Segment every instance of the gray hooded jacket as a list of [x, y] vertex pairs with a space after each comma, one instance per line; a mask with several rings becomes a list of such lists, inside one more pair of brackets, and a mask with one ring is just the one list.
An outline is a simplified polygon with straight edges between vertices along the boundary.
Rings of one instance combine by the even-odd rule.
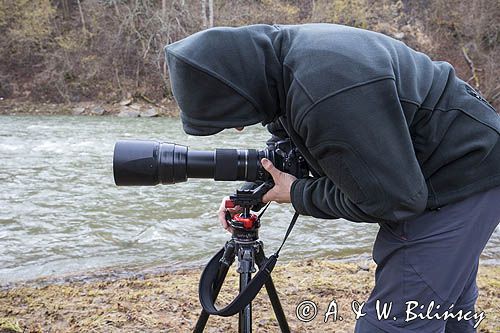
[[167, 46], [166, 53], [173, 93], [180, 108], [185, 133], [196, 135], [212, 135], [224, 129], [261, 123], [266, 125], [279, 119], [318, 177], [296, 180], [291, 189], [292, 205], [301, 214], [324, 218], [343, 218], [354, 221], [378, 222], [406, 220], [419, 214], [425, 209], [434, 209], [481, 191], [500, 185], [500, 117], [492, 107], [468, 85], [456, 77], [452, 66], [445, 62], [433, 62], [427, 56], [411, 49], [403, 43], [378, 33], [338, 25], [310, 24], [297, 26], [280, 26], [258, 25], [235, 28], [214, 28], [200, 32]]

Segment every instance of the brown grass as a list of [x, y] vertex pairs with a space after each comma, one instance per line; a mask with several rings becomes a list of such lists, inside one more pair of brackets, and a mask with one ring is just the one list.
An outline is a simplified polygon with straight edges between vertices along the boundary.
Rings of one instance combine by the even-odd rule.
[[[59, 285], [51, 284], [43, 286], [21, 286], [0, 292], [0, 332], [189, 332], [193, 329], [200, 311], [197, 290], [200, 270], [194, 269], [170, 273], [152, 274], [114, 280], [101, 280], [90, 282], [76, 282]], [[353, 300], [362, 301], [367, 298], [372, 287], [374, 266], [364, 262], [338, 262], [314, 260], [278, 264], [273, 274], [274, 280], [292, 332], [352, 332], [355, 321], [350, 305]], [[479, 327], [479, 332], [498, 332], [500, 328], [500, 266], [481, 266], [478, 278], [480, 293], [477, 311], [485, 311], [486, 318]], [[253, 324], [255, 332], [275, 332], [279, 330], [266, 294], [262, 291], [253, 302]], [[237, 317], [224, 318], [211, 316], [208, 322], [205, 332], [237, 332]], [[309, 323], [300, 322], [295, 315], [296, 306], [305, 299], [314, 301], [318, 306], [318, 316]], [[221, 293], [223, 303], [234, 295], [238, 277], [233, 266]], [[323, 316], [331, 300], [336, 300], [343, 320], [323, 322]]]

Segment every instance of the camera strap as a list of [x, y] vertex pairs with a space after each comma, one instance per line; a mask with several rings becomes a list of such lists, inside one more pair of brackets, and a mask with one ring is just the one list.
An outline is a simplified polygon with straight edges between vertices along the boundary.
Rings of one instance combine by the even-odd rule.
[[[224, 265], [221, 262], [225, 249], [224, 247], [215, 254], [206, 266], [201, 276], [199, 286], [199, 292], [200, 302], [204, 310], [211, 315], [217, 315], [226, 317], [231, 316], [239, 312], [254, 299], [260, 290], [270, 277], [271, 273], [275, 266], [281, 250], [293, 228], [298, 218], [299, 214], [295, 212], [282, 242], [277, 251], [268, 258], [265, 261], [259, 268], [259, 270], [244, 289], [236, 296], [236, 298], [225, 307], [219, 310], [214, 306], [215, 298], [214, 296], [216, 283], [220, 283], [218, 277], [220, 265]], [[259, 217], [265, 212], [263, 210]]]

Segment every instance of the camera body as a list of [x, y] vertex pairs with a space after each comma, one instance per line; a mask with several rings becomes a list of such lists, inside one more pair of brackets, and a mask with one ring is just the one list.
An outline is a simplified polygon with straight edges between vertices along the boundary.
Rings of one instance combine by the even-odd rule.
[[274, 159], [270, 159], [275, 167], [284, 172], [293, 175], [298, 178], [306, 178], [309, 174], [309, 168], [304, 158], [301, 154], [297, 147], [294, 146], [291, 140], [288, 138], [267, 145], [269, 146], [266, 149], [273, 152]]
[[253, 182], [272, 180], [270, 175], [262, 166], [260, 162], [262, 158], [267, 158], [280, 170], [293, 175], [298, 178], [303, 178], [309, 176], [309, 169], [305, 160], [298, 150], [292, 143], [290, 139], [285, 139], [279, 141], [268, 143], [268, 147], [262, 150], [248, 149], [217, 149], [213, 151], [205, 151], [191, 150], [185, 146], [175, 144], [141, 140], [119, 140], [115, 145], [113, 161], [113, 167], [115, 183], [120, 186], [151, 186], [159, 184], [172, 184], [185, 181], [189, 178], [211, 178], [215, 180], [230, 181], [235, 181], [239, 180]]

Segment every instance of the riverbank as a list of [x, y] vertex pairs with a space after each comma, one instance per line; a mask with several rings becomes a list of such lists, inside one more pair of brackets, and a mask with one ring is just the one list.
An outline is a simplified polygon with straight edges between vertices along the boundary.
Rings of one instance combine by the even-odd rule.
[[74, 103], [34, 103], [29, 101], [14, 99], [0, 99], [0, 115], [64, 115], [87, 116], [102, 116], [137, 117], [159, 117], [164, 116], [171, 117], [179, 115], [178, 107], [173, 99], [165, 99], [159, 102], [153, 101], [144, 96], [132, 97], [130, 96], [120, 101], [108, 102], [93, 101]]
[[[175, 271], [138, 274], [126, 278], [104, 279], [44, 285], [23, 285], [0, 292], [0, 332], [163, 332], [187, 332], [192, 331], [200, 311], [198, 296], [198, 280], [201, 272], [200, 268]], [[322, 260], [307, 260], [278, 264], [273, 273], [274, 281], [292, 332], [352, 332], [355, 322], [350, 303], [355, 300], [361, 302], [367, 298], [373, 285], [374, 264], [366, 261], [337, 262]], [[477, 332], [500, 332], [500, 266], [481, 265], [478, 278], [480, 293], [476, 311], [484, 311], [485, 317]], [[266, 292], [260, 292], [253, 304], [253, 320], [254, 330], [260, 332], [279, 332]], [[210, 317], [205, 332], [237, 332], [237, 318]], [[318, 312], [316, 318], [309, 322], [300, 322], [295, 315], [297, 305], [303, 300], [311, 300], [317, 304]], [[235, 294], [238, 283], [238, 277], [233, 266], [221, 293], [222, 304], [227, 304]], [[344, 320], [323, 322], [325, 312], [333, 299], [337, 302], [339, 314]]]

